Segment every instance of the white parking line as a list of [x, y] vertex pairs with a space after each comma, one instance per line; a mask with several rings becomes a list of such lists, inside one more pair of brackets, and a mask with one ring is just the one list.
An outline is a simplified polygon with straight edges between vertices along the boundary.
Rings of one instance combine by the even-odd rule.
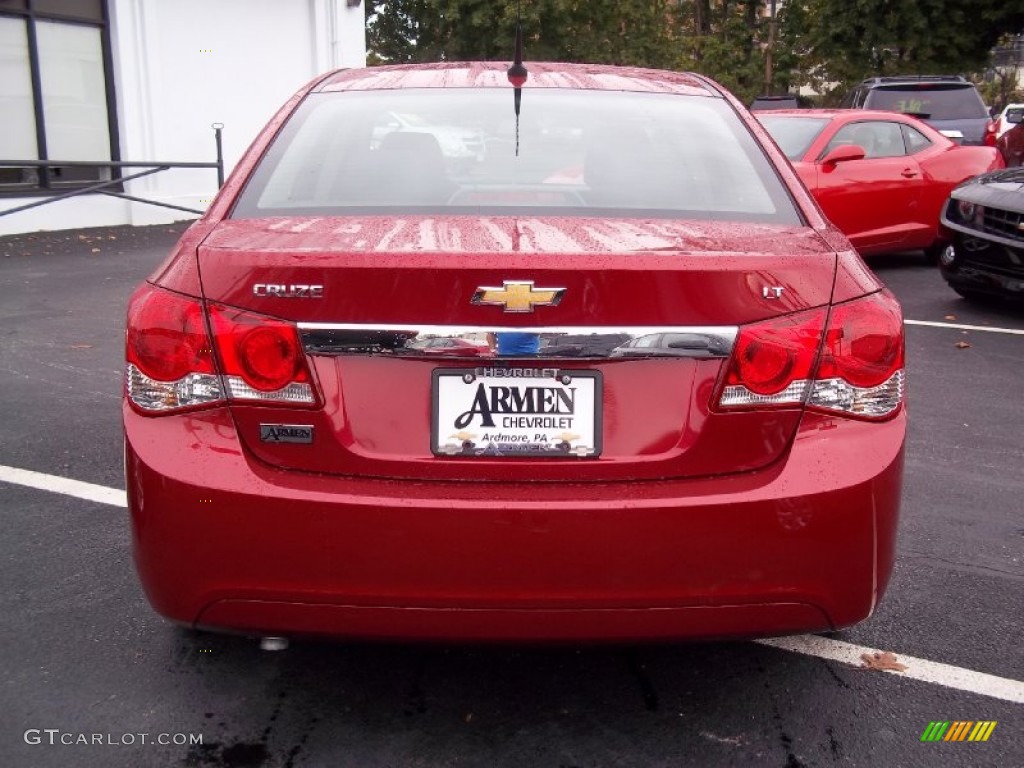
[[[904, 655], [897, 655], [896, 660], [907, 668], [903, 671], [881, 670], [897, 676], [935, 684], [984, 696], [1024, 704], [1024, 682]], [[757, 640], [758, 644], [860, 667], [864, 666], [862, 659], [863, 654], [873, 655], [880, 650], [814, 635], [798, 636]]]
[[[897, 656], [898, 662], [906, 666], [906, 671], [883, 670], [898, 676], [1012, 702], [1024, 704], [1024, 682], [996, 676], [967, 669], [908, 656]], [[126, 507], [127, 503], [125, 491], [38, 472], [0, 465], [0, 481], [65, 495], [119, 507]], [[862, 654], [874, 655], [878, 650], [816, 635], [801, 635], [789, 637], [758, 640], [754, 642], [765, 646], [834, 661], [858, 667], [862, 666]]]
[[905, 325], [945, 328], [961, 330], [976, 331], [1007, 334], [1014, 335], [1024, 335], [1024, 329], [1001, 328], [995, 327], [952, 323], [948, 322], [924, 321], [912, 320], [904, 319]]
[[8, 466], [0, 465], [0, 481], [70, 496], [90, 501], [121, 507], [127, 507], [126, 491], [120, 490], [57, 476], [37, 472]]

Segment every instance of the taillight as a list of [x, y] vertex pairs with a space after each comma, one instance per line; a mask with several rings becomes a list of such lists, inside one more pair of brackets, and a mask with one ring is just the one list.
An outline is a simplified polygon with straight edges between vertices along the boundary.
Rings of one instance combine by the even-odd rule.
[[897, 371], [903, 368], [904, 357], [902, 319], [898, 304], [884, 293], [877, 293], [860, 299], [835, 306], [830, 317], [823, 356], [817, 375], [817, 379], [840, 378], [857, 387], [868, 388], [883, 384]]
[[742, 327], [739, 331], [718, 403], [724, 409], [773, 407], [805, 404], [814, 409], [871, 419], [887, 418], [896, 412], [904, 398], [904, 339], [902, 317], [898, 303], [888, 292], [883, 291], [832, 307], [826, 327], [824, 309], [813, 310]]
[[215, 405], [229, 399], [302, 406], [317, 404], [312, 381], [296, 327], [283, 321], [221, 306], [209, 306], [213, 343], [208, 331], [203, 305], [200, 300], [147, 285], [138, 290], [129, 302], [126, 339], [126, 393], [131, 403], [142, 412], [166, 413]]
[[983, 141], [985, 146], [996, 147], [998, 142], [998, 120], [990, 120], [986, 125]]
[[888, 291], [883, 291], [833, 307], [820, 363], [808, 402], [809, 407], [868, 418], [885, 418], [894, 414], [904, 400], [904, 335], [902, 315], [898, 302]]
[[741, 327], [735, 343], [720, 402], [723, 407], [732, 407], [799, 404], [804, 402], [817, 359], [826, 318], [826, 309], [818, 309]]
[[211, 304], [209, 311], [217, 350], [229, 397], [238, 400], [270, 401], [300, 405], [311, 405], [316, 403], [310, 375], [297, 329], [294, 324], [244, 311]]
[[166, 412], [211, 405], [224, 400], [200, 301], [148, 285], [144, 285], [133, 296], [128, 307], [126, 341], [126, 390], [129, 400], [139, 409], [149, 412]]

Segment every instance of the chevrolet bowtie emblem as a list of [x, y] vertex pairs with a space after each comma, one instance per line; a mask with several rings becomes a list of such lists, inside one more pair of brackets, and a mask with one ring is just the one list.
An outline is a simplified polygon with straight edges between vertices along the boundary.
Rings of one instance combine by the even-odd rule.
[[566, 288], [534, 288], [534, 281], [503, 281], [503, 287], [481, 287], [477, 289], [472, 298], [471, 303], [475, 305], [495, 305], [502, 306], [505, 312], [533, 312], [535, 306], [557, 306], [565, 293]]

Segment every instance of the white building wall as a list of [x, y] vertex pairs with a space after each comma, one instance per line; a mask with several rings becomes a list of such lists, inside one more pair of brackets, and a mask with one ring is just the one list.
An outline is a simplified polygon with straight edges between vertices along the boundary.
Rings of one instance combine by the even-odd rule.
[[[342, 66], [365, 65], [364, 7], [348, 7], [345, 0], [110, 0], [111, 42], [122, 160], [213, 161], [216, 153], [212, 123], [222, 122], [225, 170], [228, 175], [252, 139], [284, 101], [317, 74]], [[0, 218], [0, 235], [40, 230], [123, 224], [159, 224], [191, 217], [195, 215], [92, 193]], [[173, 169], [125, 184], [127, 194], [203, 210], [217, 191], [215, 169]], [[12, 208], [40, 198], [0, 199], [0, 209]]]

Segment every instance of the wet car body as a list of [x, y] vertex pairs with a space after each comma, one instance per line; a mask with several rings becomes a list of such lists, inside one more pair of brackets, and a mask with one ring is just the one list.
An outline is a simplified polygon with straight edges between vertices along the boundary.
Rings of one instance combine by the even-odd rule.
[[[125, 425], [127, 484], [136, 563], [148, 598], [159, 613], [186, 625], [259, 634], [474, 640], [676, 639], [780, 634], [845, 627], [870, 615], [885, 590], [893, 562], [905, 439], [903, 336], [899, 307], [819, 210], [761, 128], [731, 96], [700, 76], [608, 67], [532, 63], [522, 98], [521, 146], [488, 152], [485, 168], [415, 166], [398, 186], [377, 188], [378, 147], [350, 155], [340, 177], [314, 139], [338, 140], [316, 120], [339, 109], [349, 125], [366, 125], [352, 141], [368, 147], [375, 113], [407, 88], [411, 104], [447, 126], [484, 117], [481, 129], [507, 136], [513, 115], [511, 90], [497, 64], [382, 67], [332, 73], [294, 96], [251, 147], [210, 209], [132, 299], [128, 313]], [[477, 360], [417, 350], [420, 339], [474, 339], [504, 332], [537, 335], [537, 352]], [[643, 174], [633, 171], [644, 142], [663, 120], [693, 121], [679, 144], [651, 142]], [[628, 341], [667, 332], [686, 342], [651, 354], [614, 354]], [[252, 289], [267, 284], [318, 287], [302, 298]], [[618, 135], [586, 111], [619, 115]], [[679, 163], [659, 180], [666, 151]], [[584, 168], [582, 177], [557, 172], [562, 164]], [[629, 147], [629, 157], [609, 156], [613, 147]]]
[[942, 222], [950, 234], [952, 245], [944, 252], [939, 264], [943, 276], [951, 287], [966, 298], [980, 298], [996, 296], [1024, 302], [1024, 168], [1010, 168], [978, 177], [956, 188], [952, 193], [943, 211]]
[[[935, 261], [944, 243], [939, 223], [940, 212], [953, 187], [968, 178], [1003, 166], [1000, 155], [993, 147], [960, 147], [930, 126], [914, 118], [893, 112], [860, 109], [856, 110], [806, 110], [763, 113], [760, 118], [785, 151], [829, 219], [843, 231], [862, 255], [922, 249]], [[844, 146], [860, 146], [865, 154], [836, 158], [832, 151]]]

